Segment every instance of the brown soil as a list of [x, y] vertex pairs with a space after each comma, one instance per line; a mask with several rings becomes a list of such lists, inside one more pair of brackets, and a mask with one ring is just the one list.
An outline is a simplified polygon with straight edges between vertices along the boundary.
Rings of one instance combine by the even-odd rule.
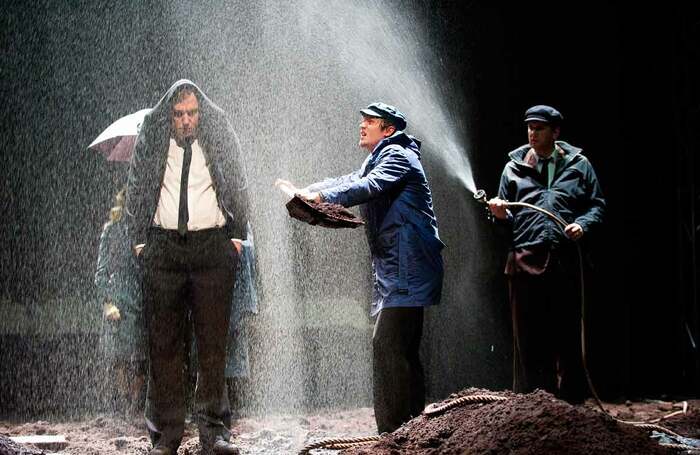
[[[378, 454], [511, 454], [515, 455], [570, 454], [666, 454], [674, 452], [659, 445], [649, 438], [649, 431], [620, 423], [588, 406], [573, 406], [555, 398], [547, 392], [539, 391], [524, 395], [502, 392], [496, 393], [469, 388], [464, 394], [484, 393], [508, 396], [509, 401], [477, 404], [469, 404], [454, 408], [434, 417], [419, 416], [391, 434], [382, 437], [380, 441], [370, 446], [358, 447], [344, 451], [343, 455]], [[693, 437], [700, 427], [700, 419], [696, 411], [663, 423], [669, 427], [685, 428], [694, 427], [695, 431], [683, 432], [684, 436]]]
[[[419, 416], [372, 446], [348, 450], [342, 453], [349, 454], [508, 454], [656, 454], [675, 453], [660, 447], [649, 437], [649, 432], [618, 423], [599, 412], [592, 401], [583, 406], [571, 406], [542, 391], [526, 395], [470, 389], [462, 393], [486, 393], [510, 397], [508, 402], [463, 405], [431, 418]], [[295, 454], [306, 445], [319, 439], [368, 436], [376, 434], [374, 416], [370, 407], [346, 411], [325, 412], [312, 415], [289, 415], [240, 418], [233, 428], [234, 443], [240, 447], [243, 455]], [[150, 447], [142, 416], [128, 418], [98, 417], [70, 422], [56, 422], [38, 421], [26, 423], [0, 422], [0, 435], [5, 436], [59, 434], [66, 436], [69, 445], [60, 454], [87, 455], [147, 454]], [[619, 418], [631, 420], [648, 420], [661, 417], [679, 409], [679, 403], [660, 401], [644, 401], [605, 405], [609, 412]], [[661, 425], [687, 437], [700, 439], [700, 400], [688, 401], [688, 412], [662, 421]], [[200, 455], [195, 426], [188, 422], [179, 455]], [[0, 437], [0, 455], [36, 455], [51, 452], [37, 450], [20, 452], [14, 444]], [[328, 455], [339, 452], [315, 449], [313, 455]]]
[[354, 214], [344, 207], [342, 205], [322, 202], [323, 203], [317, 203], [309, 202], [310, 205], [316, 210], [322, 213], [326, 216], [332, 218], [351, 221], [359, 221], [358, 219]]
[[312, 225], [318, 225], [323, 227], [336, 228], [354, 228], [364, 224], [362, 220], [354, 215], [353, 213], [341, 205], [322, 202], [318, 203], [307, 201], [295, 196], [286, 205], [289, 215], [294, 218]]

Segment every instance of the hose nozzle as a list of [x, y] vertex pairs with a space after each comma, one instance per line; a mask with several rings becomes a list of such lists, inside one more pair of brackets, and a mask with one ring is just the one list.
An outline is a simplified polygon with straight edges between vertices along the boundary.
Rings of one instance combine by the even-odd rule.
[[485, 204], [489, 203], [488, 202], [485, 191], [483, 190], [477, 190], [473, 195], [474, 199]]
[[494, 219], [492, 214], [488, 206], [488, 200], [486, 194], [486, 192], [482, 189], [477, 191], [473, 194], [473, 198], [478, 202], [484, 204], [487, 219], [491, 221]]

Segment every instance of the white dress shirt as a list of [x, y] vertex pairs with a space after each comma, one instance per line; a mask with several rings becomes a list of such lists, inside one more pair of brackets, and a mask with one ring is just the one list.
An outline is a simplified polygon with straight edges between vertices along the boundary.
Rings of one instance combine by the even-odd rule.
[[[192, 145], [192, 158], [189, 171], [187, 194], [189, 220], [187, 225], [189, 231], [193, 231], [224, 226], [226, 220], [218, 204], [211, 177], [202, 149], [196, 139]], [[171, 137], [169, 147], [166, 168], [161, 187], [160, 197], [153, 221], [154, 225], [167, 229], [178, 229], [178, 218], [181, 177], [184, 151]]]

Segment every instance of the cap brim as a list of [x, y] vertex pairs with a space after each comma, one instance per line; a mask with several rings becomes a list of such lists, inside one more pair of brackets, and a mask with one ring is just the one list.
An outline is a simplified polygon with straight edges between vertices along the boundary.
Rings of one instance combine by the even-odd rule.
[[523, 121], [526, 122], [537, 121], [545, 123], [551, 123], [551, 121], [542, 117], [532, 116], [528, 117]]
[[372, 117], [379, 118], [383, 118], [382, 115], [378, 114], [378, 113], [369, 109], [364, 109], [360, 110], [361, 114]]

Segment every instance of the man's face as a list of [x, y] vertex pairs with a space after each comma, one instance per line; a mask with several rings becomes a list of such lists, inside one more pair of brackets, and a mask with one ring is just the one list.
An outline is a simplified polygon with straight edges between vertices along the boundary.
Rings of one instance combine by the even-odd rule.
[[197, 97], [192, 93], [186, 93], [173, 105], [172, 116], [172, 128], [174, 137], [178, 143], [192, 142], [197, 136], [197, 131], [199, 120], [199, 107]]
[[559, 135], [559, 128], [553, 128], [550, 124], [537, 121], [531, 121], [527, 123], [528, 133], [528, 141], [530, 146], [537, 152], [544, 154], [550, 153], [553, 149], [555, 141]]
[[391, 135], [396, 130], [392, 126], [382, 129], [382, 119], [363, 115], [360, 125], [360, 133], [359, 146], [370, 151], [371, 152], [382, 139]]

